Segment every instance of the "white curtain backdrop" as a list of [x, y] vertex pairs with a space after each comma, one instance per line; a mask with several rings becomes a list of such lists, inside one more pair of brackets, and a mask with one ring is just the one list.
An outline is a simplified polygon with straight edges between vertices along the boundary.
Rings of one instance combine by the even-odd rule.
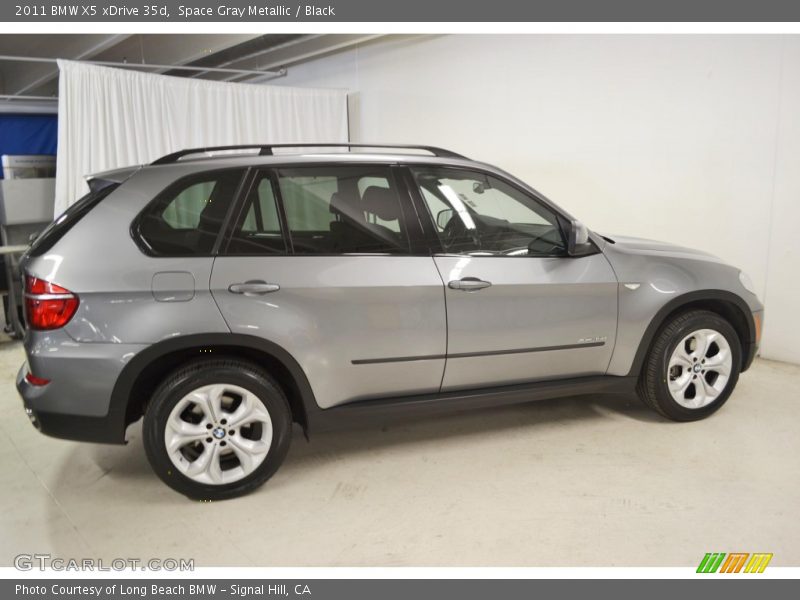
[[84, 176], [101, 171], [131, 165], [148, 163], [161, 156], [181, 149], [201, 146], [260, 143], [348, 142], [347, 91], [228, 83], [173, 77], [105, 67], [59, 59], [59, 114], [55, 210], [56, 216], [88, 191]]

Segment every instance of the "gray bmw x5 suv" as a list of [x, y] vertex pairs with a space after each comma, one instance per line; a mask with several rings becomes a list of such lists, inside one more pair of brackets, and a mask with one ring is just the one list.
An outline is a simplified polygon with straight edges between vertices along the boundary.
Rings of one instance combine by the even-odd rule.
[[439, 148], [316, 144], [312, 147], [267, 145], [191, 149], [168, 155], [150, 165], [97, 174], [89, 179], [90, 193], [70, 207], [36, 239], [22, 261], [26, 302], [26, 362], [16, 383], [32, 422], [45, 434], [76, 440], [124, 444], [127, 426], [143, 417], [144, 446], [153, 469], [169, 486], [193, 498], [218, 499], [239, 495], [258, 487], [276, 471], [288, 451], [293, 421], [307, 432], [367, 420], [521, 402], [577, 394], [637, 391], [642, 400], [666, 418], [684, 422], [704, 418], [723, 406], [752, 360], [759, 342], [763, 309], [746, 274], [708, 254], [658, 242], [595, 234], [531, 187], [499, 169]]

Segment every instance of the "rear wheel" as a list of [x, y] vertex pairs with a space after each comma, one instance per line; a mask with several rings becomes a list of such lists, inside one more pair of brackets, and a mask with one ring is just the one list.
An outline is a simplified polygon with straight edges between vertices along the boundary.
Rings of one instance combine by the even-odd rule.
[[678, 421], [698, 420], [708, 416], [717, 410], [727, 401], [737, 382], [741, 363], [741, 346], [735, 330], [724, 318], [710, 311], [692, 310], [675, 317], [663, 327], [658, 334], [646, 359], [637, 390], [643, 401], [665, 417]]
[[244, 494], [260, 486], [275, 473], [287, 453], [291, 437], [291, 415], [287, 400], [280, 386], [265, 372], [253, 364], [237, 360], [197, 361], [172, 373], [157, 389], [145, 414], [143, 432], [146, 453], [154, 470], [167, 485], [189, 497], [206, 500], [230, 498]]

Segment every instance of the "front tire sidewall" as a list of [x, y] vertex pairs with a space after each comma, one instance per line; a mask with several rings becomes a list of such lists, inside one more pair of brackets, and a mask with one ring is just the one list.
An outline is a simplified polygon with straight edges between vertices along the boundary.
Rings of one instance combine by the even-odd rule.
[[[219, 500], [243, 495], [260, 486], [276, 472], [286, 455], [291, 437], [291, 419], [287, 401], [282, 391], [269, 377], [255, 369], [238, 368], [227, 366], [196, 365], [182, 370], [166, 380], [156, 392], [144, 417], [143, 430], [144, 445], [149, 462], [156, 473], [168, 486], [191, 498], [201, 500]], [[179, 471], [167, 453], [164, 436], [168, 418], [172, 410], [181, 399], [194, 390], [205, 385], [222, 383], [237, 385], [255, 394], [266, 408], [272, 421], [273, 435], [269, 451], [262, 464], [246, 477], [231, 483], [222, 485], [212, 485], [196, 482]]]
[[[656, 386], [657, 401], [661, 409], [669, 418], [679, 421], [690, 421], [705, 418], [718, 410], [726, 402], [737, 384], [741, 362], [741, 347], [737, 334], [731, 325], [725, 320], [712, 313], [701, 313], [687, 319], [677, 327], [668, 328], [669, 341], [663, 348], [658, 357], [658, 367], [659, 379]], [[668, 386], [669, 360], [679, 343], [688, 335], [701, 329], [713, 329], [724, 336], [731, 350], [732, 361], [731, 372], [725, 389], [717, 398], [707, 405], [696, 409], [684, 407], [673, 398]]]

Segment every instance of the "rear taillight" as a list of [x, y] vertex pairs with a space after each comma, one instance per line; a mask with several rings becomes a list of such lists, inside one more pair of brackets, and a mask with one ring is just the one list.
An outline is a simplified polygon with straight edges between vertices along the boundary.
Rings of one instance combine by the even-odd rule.
[[60, 286], [26, 274], [25, 281], [25, 310], [27, 323], [30, 328], [36, 330], [48, 330], [60, 328], [67, 324], [75, 313], [79, 304], [79, 300], [77, 296], [68, 290]]
[[43, 378], [35, 376], [32, 373], [28, 372], [25, 377], [26, 381], [35, 386], [43, 386], [49, 384], [50, 380]]

